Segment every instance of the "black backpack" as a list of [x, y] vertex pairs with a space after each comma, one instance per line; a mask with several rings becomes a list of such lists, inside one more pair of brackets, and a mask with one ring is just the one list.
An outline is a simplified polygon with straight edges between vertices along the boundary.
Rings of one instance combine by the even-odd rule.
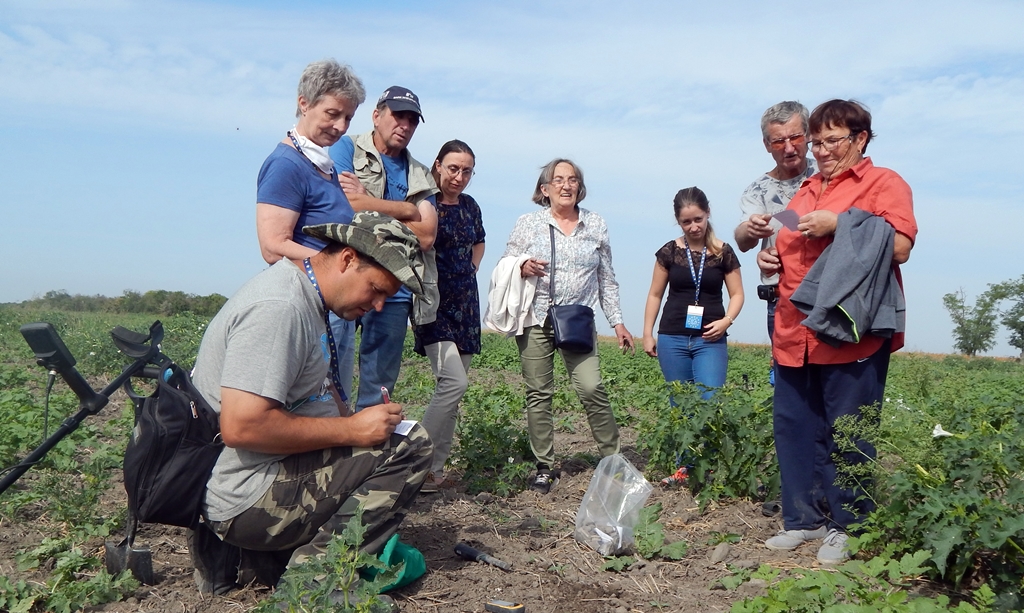
[[156, 380], [157, 388], [150, 396], [139, 396], [127, 381], [125, 388], [135, 408], [135, 424], [123, 458], [124, 482], [128, 497], [130, 514], [141, 522], [165, 524], [193, 528], [198, 524], [207, 482], [224, 445], [220, 438], [219, 417], [192, 383], [187, 373], [168, 360], [159, 365], [161, 375]]

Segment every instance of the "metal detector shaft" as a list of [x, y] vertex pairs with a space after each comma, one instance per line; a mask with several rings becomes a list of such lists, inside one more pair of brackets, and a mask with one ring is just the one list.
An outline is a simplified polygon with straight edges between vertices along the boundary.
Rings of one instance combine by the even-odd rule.
[[81, 374], [72, 366], [62, 369], [59, 373], [79, 398], [81, 402], [79, 411], [63, 421], [56, 431], [23, 460], [11, 469], [0, 481], [0, 495], [62, 439], [75, 430], [86, 417], [99, 411], [109, 402], [109, 396], [147, 364], [147, 359], [137, 359], [100, 392], [95, 392], [85, 381]]

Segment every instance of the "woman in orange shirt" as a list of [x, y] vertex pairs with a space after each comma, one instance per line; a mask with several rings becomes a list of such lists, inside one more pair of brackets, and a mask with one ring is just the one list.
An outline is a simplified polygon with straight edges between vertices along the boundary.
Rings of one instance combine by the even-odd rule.
[[[917, 232], [910, 188], [896, 172], [875, 166], [864, 154], [872, 136], [870, 113], [856, 101], [832, 100], [819, 105], [810, 116], [811, 149], [820, 170], [806, 181], [787, 208], [800, 216], [795, 230], [781, 229], [776, 246], [758, 253], [758, 265], [765, 274], [780, 273], [779, 293], [772, 353], [778, 365], [773, 412], [776, 450], [781, 472], [784, 529], [765, 543], [770, 549], [792, 550], [808, 540], [824, 539], [817, 556], [821, 564], [837, 564], [847, 559], [846, 530], [872, 510], [869, 500], [859, 498], [861, 491], [836, 486], [834, 423], [842, 415], [860, 416], [860, 407], [882, 403], [890, 353], [904, 346], [902, 330], [888, 337], [862, 332], [857, 342], [826, 343], [811, 329], [802, 325], [806, 315], [790, 300], [814, 264], [833, 241], [840, 215], [854, 207], [883, 219], [894, 230], [890, 265], [901, 288], [899, 265], [907, 261]], [[858, 446], [867, 457], [874, 457], [875, 449], [862, 440]], [[821, 498], [827, 500], [828, 510], [821, 508]], [[852, 456], [847, 460], [854, 462], [863, 459]]]

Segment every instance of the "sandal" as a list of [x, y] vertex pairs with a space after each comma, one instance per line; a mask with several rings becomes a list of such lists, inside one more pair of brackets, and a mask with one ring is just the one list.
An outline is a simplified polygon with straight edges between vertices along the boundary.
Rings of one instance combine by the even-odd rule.
[[444, 476], [440, 478], [436, 477], [434, 473], [430, 472], [427, 476], [420, 489], [420, 493], [437, 493], [442, 489], [450, 489], [456, 486], [457, 482], [450, 477]]
[[687, 468], [684, 466], [680, 466], [674, 474], [668, 477], [664, 478], [660, 481], [661, 485], [665, 487], [684, 486], [689, 478]]

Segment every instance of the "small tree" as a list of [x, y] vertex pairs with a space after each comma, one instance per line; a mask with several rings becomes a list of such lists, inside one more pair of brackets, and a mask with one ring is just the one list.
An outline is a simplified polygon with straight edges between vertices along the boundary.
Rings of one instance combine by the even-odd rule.
[[1013, 301], [1008, 309], [999, 311], [1000, 321], [1010, 332], [1009, 344], [1019, 350], [1024, 359], [1024, 274], [1019, 279], [1007, 281], [990, 286], [989, 292], [996, 303], [1006, 300]]
[[962, 289], [943, 296], [943, 302], [954, 323], [954, 346], [960, 352], [969, 356], [991, 349], [995, 343], [997, 306], [999, 302], [997, 292], [990, 290], [979, 296], [974, 306], [967, 306], [966, 297]]

